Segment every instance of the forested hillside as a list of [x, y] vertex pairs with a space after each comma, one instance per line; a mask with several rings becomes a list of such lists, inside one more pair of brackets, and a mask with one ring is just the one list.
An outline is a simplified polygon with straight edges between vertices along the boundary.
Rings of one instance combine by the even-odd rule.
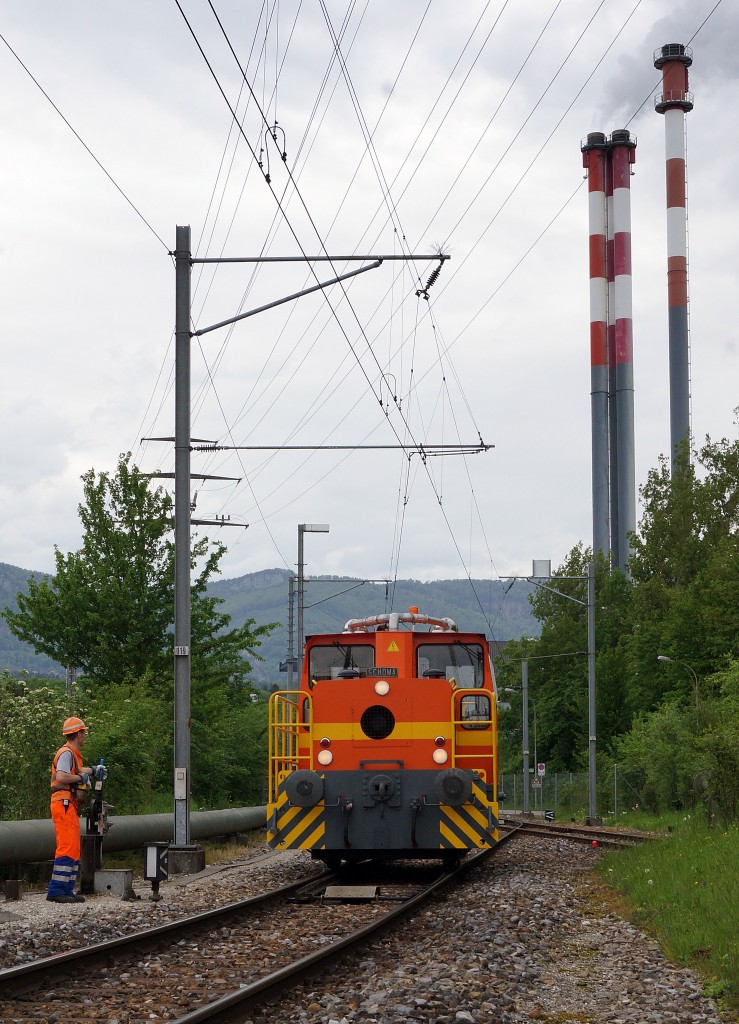
[[[27, 644], [19, 640], [11, 633], [5, 620], [0, 617], [0, 671], [7, 669], [13, 676], [23, 671], [33, 675], [55, 677], [64, 675], [64, 669], [44, 655], [38, 654]], [[15, 608], [18, 591], [27, 592], [29, 577], [36, 576], [43, 579], [43, 574], [33, 572], [8, 564], [0, 563], [0, 608], [8, 607]]]
[[[475, 580], [473, 590], [468, 580], [444, 580], [425, 583], [412, 580], [398, 580], [394, 586], [331, 577], [306, 580], [304, 621], [306, 634], [341, 629], [346, 620], [389, 611], [404, 611], [413, 604], [427, 614], [452, 617], [462, 629], [483, 632], [492, 639], [503, 640], [538, 635], [541, 626], [533, 617], [528, 599], [531, 587], [522, 580], [507, 592], [499, 581]], [[254, 678], [263, 683], [280, 682], [279, 664], [288, 656], [288, 572], [278, 568], [209, 583], [207, 594], [222, 599], [221, 610], [232, 616], [232, 625], [240, 626], [250, 617], [260, 624], [275, 622], [280, 624], [258, 649], [264, 661], [254, 663]], [[0, 618], [0, 670], [7, 669], [14, 674], [24, 670], [33, 675], [64, 676], [64, 668], [17, 639], [11, 634], [5, 621]], [[34, 572], [0, 562], [0, 606], [15, 607], [17, 592], [27, 592], [27, 582]]]
[[[306, 634], [341, 630], [346, 620], [391, 611], [405, 611], [412, 605], [427, 614], [452, 618], [461, 629], [485, 633], [492, 640], [506, 640], [540, 634], [540, 624], [534, 619], [528, 597], [532, 589], [525, 581], [520, 581], [506, 593], [506, 587], [498, 581], [473, 580], [474, 591], [468, 580], [444, 580], [428, 582], [401, 579], [394, 584], [372, 583], [336, 577], [319, 577], [306, 581], [304, 622]], [[217, 581], [208, 586], [208, 593], [224, 600], [222, 607], [237, 624], [252, 616], [258, 623], [275, 622], [281, 623], [258, 649], [265, 661], [254, 665], [256, 679], [279, 682], [279, 663], [286, 660], [288, 653], [288, 574], [287, 570], [273, 569], [229, 580]]]

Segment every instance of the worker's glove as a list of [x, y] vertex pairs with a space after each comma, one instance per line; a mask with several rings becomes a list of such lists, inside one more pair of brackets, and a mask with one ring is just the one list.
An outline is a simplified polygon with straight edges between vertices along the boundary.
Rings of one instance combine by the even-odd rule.
[[98, 765], [94, 767], [93, 772], [95, 779], [99, 781], [104, 781], [107, 777], [108, 774], [107, 769], [104, 765]]
[[91, 779], [90, 775], [86, 773], [82, 773], [81, 778], [81, 784], [89, 787], [91, 783]]

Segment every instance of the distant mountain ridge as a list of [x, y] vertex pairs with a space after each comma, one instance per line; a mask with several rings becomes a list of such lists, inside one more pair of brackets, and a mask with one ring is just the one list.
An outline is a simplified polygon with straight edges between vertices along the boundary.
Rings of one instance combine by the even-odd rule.
[[[340, 631], [347, 620], [390, 611], [404, 611], [413, 606], [430, 615], [452, 618], [462, 630], [485, 633], [490, 639], [503, 640], [538, 634], [540, 624], [533, 618], [528, 598], [532, 587], [522, 581], [508, 592], [500, 581], [480, 580], [443, 580], [428, 582], [405, 579], [388, 585], [367, 582], [347, 577], [326, 576], [307, 579], [305, 585], [304, 625], [306, 634]], [[263, 660], [252, 659], [253, 678], [263, 683], [284, 682], [278, 666], [288, 658], [288, 615], [289, 571], [281, 569], [267, 569], [235, 578], [216, 580], [207, 588], [209, 594], [222, 600], [221, 610], [230, 615], [235, 627], [252, 617], [258, 624], [273, 623], [279, 624], [258, 650]], [[25, 670], [33, 675], [64, 676], [64, 668], [13, 637], [4, 621], [0, 620], [0, 668], [16, 673]], [[18, 591], [26, 592], [29, 577], [45, 575], [0, 562], [0, 606], [15, 607]], [[297, 631], [297, 610], [294, 606], [294, 624]]]

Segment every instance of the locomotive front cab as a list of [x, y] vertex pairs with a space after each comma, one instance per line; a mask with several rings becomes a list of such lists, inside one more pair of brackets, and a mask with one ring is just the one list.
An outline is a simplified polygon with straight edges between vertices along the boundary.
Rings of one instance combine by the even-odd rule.
[[313, 856], [329, 861], [408, 856], [453, 859], [497, 841], [497, 728], [492, 670], [484, 636], [459, 633], [451, 620], [436, 620], [413, 612], [347, 623], [344, 633], [307, 638], [301, 690], [274, 694], [270, 703], [270, 783], [268, 840], [275, 849], [311, 849]]

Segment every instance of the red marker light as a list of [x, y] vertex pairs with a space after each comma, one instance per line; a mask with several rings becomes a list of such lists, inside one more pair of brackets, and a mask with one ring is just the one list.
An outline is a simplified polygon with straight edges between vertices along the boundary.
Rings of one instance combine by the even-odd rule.
[[598, 847], [598, 843], [597, 840], [593, 840], [592, 843], [592, 848], [595, 849]]

